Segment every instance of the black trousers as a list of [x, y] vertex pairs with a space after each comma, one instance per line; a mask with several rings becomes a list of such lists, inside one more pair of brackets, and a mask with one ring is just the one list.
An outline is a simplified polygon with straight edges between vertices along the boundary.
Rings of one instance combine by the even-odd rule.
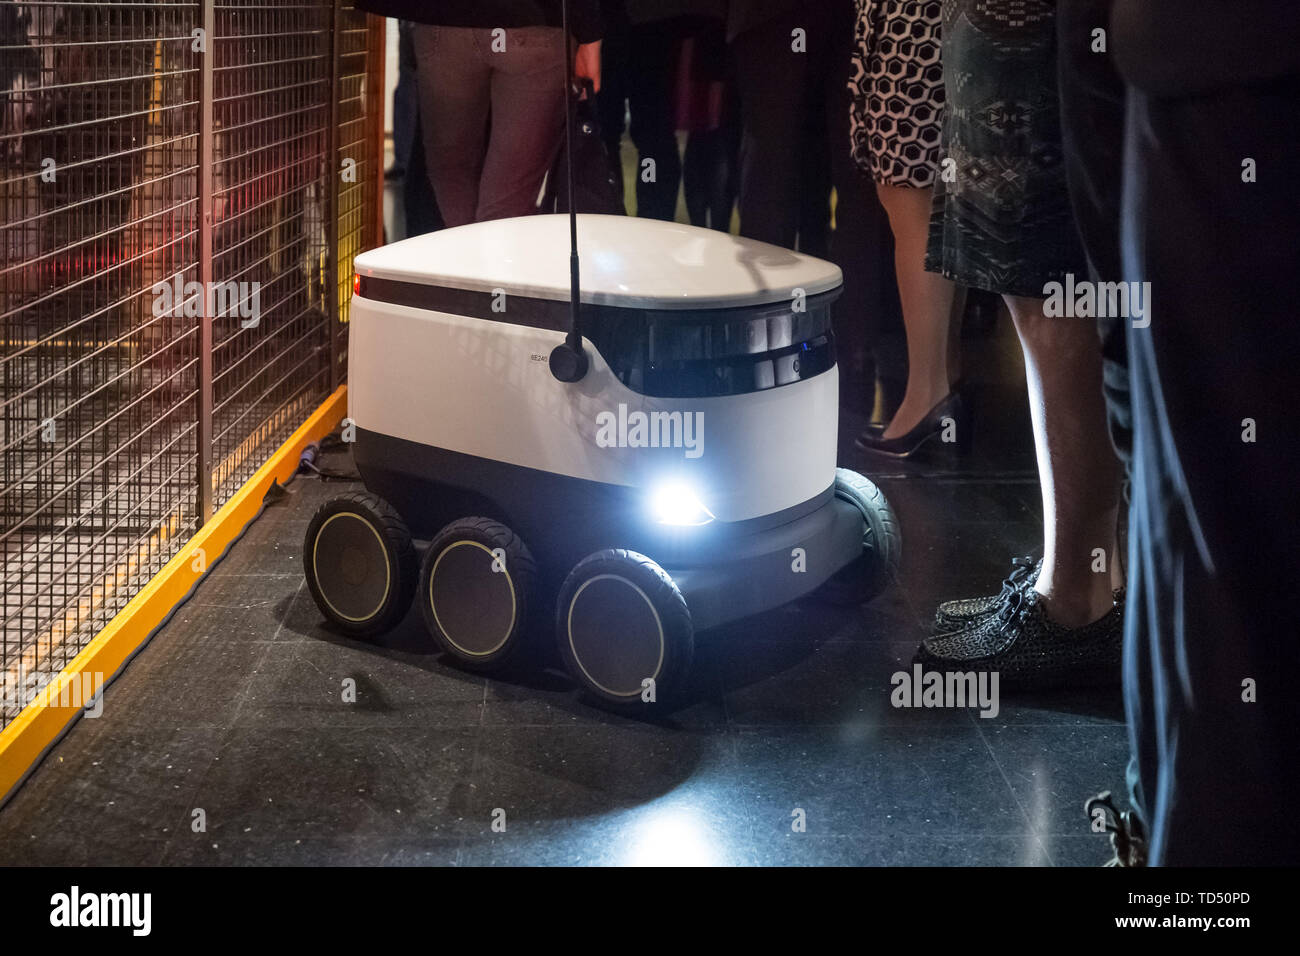
[[[731, 52], [743, 119], [739, 205], [741, 235], [830, 259], [843, 269], [843, 293], [832, 309], [843, 406], [869, 411], [875, 384], [870, 357], [881, 331], [902, 326], [894, 269], [892, 233], [870, 177], [857, 168], [850, 155], [848, 78], [854, 26], [854, 4], [849, 0], [810, 4], [800, 13], [775, 17], [734, 37]], [[791, 47], [794, 28], [805, 30], [807, 52], [794, 52]], [[835, 229], [831, 231], [830, 188], [836, 191]]]
[[[677, 51], [684, 32], [684, 24], [679, 17], [631, 27], [629, 32], [627, 94], [630, 117], [630, 137], [638, 152], [635, 187], [638, 216], [671, 221], [675, 218], [682, 168], [676, 132], [675, 100]], [[648, 173], [643, 165], [648, 158], [654, 161], [653, 174]]]
[[[429, 178], [421, 130], [416, 73], [417, 65], [415, 57], [411, 22], [402, 20], [399, 26], [399, 83], [394, 95], [394, 124], [395, 164], [406, 170], [402, 185], [403, 208], [405, 229], [402, 239], [442, 229], [444, 225]], [[399, 92], [404, 98], [402, 104], [398, 104]]]
[[[826, 257], [830, 225], [830, 162], [826, 115], [830, 84], [847, 82], [847, 55], [840, 73], [835, 47], [833, 4], [811, 6], [805, 13], [779, 16], [732, 39], [731, 50], [743, 117], [740, 194], [740, 231], [743, 236]], [[792, 49], [792, 30], [804, 29], [808, 49], [801, 53]], [[847, 136], [841, 146], [847, 151]]]
[[[1134, 802], [1150, 833], [1150, 862], [1157, 865], [1300, 864], [1300, 831], [1293, 812], [1300, 784], [1296, 737], [1300, 724], [1300, 648], [1296, 612], [1300, 455], [1300, 318], [1295, 287], [1300, 247], [1300, 75], [1196, 95], [1155, 98], [1130, 88], [1127, 104], [1122, 213], [1124, 278], [1151, 282], [1151, 325], [1127, 330], [1133, 429], [1132, 488], [1124, 686], [1132, 752], [1130, 780]], [[1247, 160], [1255, 166], [1255, 181], [1242, 181]]]

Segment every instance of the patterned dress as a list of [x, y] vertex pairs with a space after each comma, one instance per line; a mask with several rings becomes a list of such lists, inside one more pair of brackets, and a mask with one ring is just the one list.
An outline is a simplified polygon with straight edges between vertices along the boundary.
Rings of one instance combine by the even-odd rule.
[[1046, 282], [1061, 281], [1067, 271], [1086, 278], [1087, 262], [1072, 217], [1063, 162], [1057, 81], [1055, 0], [943, 0], [943, 62], [947, 100], [943, 126], [943, 147], [931, 218], [926, 267], [963, 285], [1000, 294], [1042, 298]]
[[857, 164], [881, 184], [927, 188], [934, 183], [941, 135], [944, 95], [940, 32], [941, 0], [857, 0], [856, 38], [849, 82], [851, 94], [850, 130], [852, 154]]

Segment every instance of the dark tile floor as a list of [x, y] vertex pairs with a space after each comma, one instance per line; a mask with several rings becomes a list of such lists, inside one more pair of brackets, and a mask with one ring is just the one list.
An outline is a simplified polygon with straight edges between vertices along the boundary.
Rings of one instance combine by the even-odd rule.
[[[1107, 856], [1103, 841], [1088, 833], [1081, 807], [1087, 795], [1121, 785], [1126, 744], [1118, 693], [1007, 699], [992, 720], [967, 710], [899, 710], [889, 706], [889, 676], [906, 665], [938, 599], [994, 591], [1011, 557], [1038, 546], [1040, 508], [1017, 352], [1004, 323], [996, 337], [967, 344], [972, 386], [981, 397], [979, 441], [969, 459], [931, 458], [883, 467], [851, 449], [856, 422], [845, 422], [843, 462], [879, 480], [900, 516], [905, 552], [897, 582], [874, 602], [849, 612], [803, 603], [709, 634], [701, 641], [690, 704], [659, 724], [639, 722], [588, 707], [558, 672], [489, 679], [455, 670], [431, 652], [416, 614], [376, 645], [348, 640], [326, 630], [302, 582], [299, 543], [318, 502], [351, 486], [300, 478], [267, 510], [106, 694], [103, 717], [78, 723], [0, 813], [0, 863], [349, 864], [631, 863], [1096, 865]], [[356, 681], [357, 703], [342, 703], [343, 679]], [[506, 832], [492, 830], [494, 811], [505, 811]], [[206, 833], [191, 828], [197, 809], [206, 816]], [[801, 809], [807, 832], [791, 830]]]

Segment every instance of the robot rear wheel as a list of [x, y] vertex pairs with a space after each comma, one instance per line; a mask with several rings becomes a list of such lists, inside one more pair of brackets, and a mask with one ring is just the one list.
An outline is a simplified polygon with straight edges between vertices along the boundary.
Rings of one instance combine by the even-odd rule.
[[305, 537], [303, 554], [305, 581], [321, 613], [341, 631], [357, 637], [374, 636], [391, 629], [407, 614], [414, 591], [419, 562], [407, 526], [394, 509], [378, 496], [365, 492], [355, 492], [336, 497], [323, 504], [312, 518]]

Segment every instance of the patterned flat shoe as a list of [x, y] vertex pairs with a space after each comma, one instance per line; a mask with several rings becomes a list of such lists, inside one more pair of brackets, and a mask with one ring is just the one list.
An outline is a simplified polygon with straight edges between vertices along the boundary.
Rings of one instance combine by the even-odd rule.
[[1101, 820], [1105, 832], [1110, 833], [1114, 857], [1104, 865], [1108, 867], [1144, 867], [1147, 863], [1147, 844], [1145, 831], [1141, 822], [1134, 811], [1120, 811], [1114, 804], [1109, 791], [1104, 791], [1085, 802], [1085, 812], [1091, 826], [1097, 820]]
[[1011, 573], [1003, 582], [999, 594], [973, 598], [952, 600], [941, 603], [936, 610], [933, 632], [937, 634], [947, 633], [962, 627], [971, 621], [993, 612], [1012, 591], [1021, 591], [1034, 585], [1041, 569], [1041, 559], [1035, 560], [1032, 555], [1013, 558]]
[[913, 661], [928, 669], [943, 671], [997, 671], [1001, 688], [1044, 689], [1068, 685], [1117, 684], [1120, 678], [1123, 625], [1122, 609], [1116, 605], [1096, 621], [1082, 627], [1069, 628], [1050, 621], [1037, 591], [1031, 588], [1006, 594], [994, 611], [954, 631], [929, 638], [920, 645]]

